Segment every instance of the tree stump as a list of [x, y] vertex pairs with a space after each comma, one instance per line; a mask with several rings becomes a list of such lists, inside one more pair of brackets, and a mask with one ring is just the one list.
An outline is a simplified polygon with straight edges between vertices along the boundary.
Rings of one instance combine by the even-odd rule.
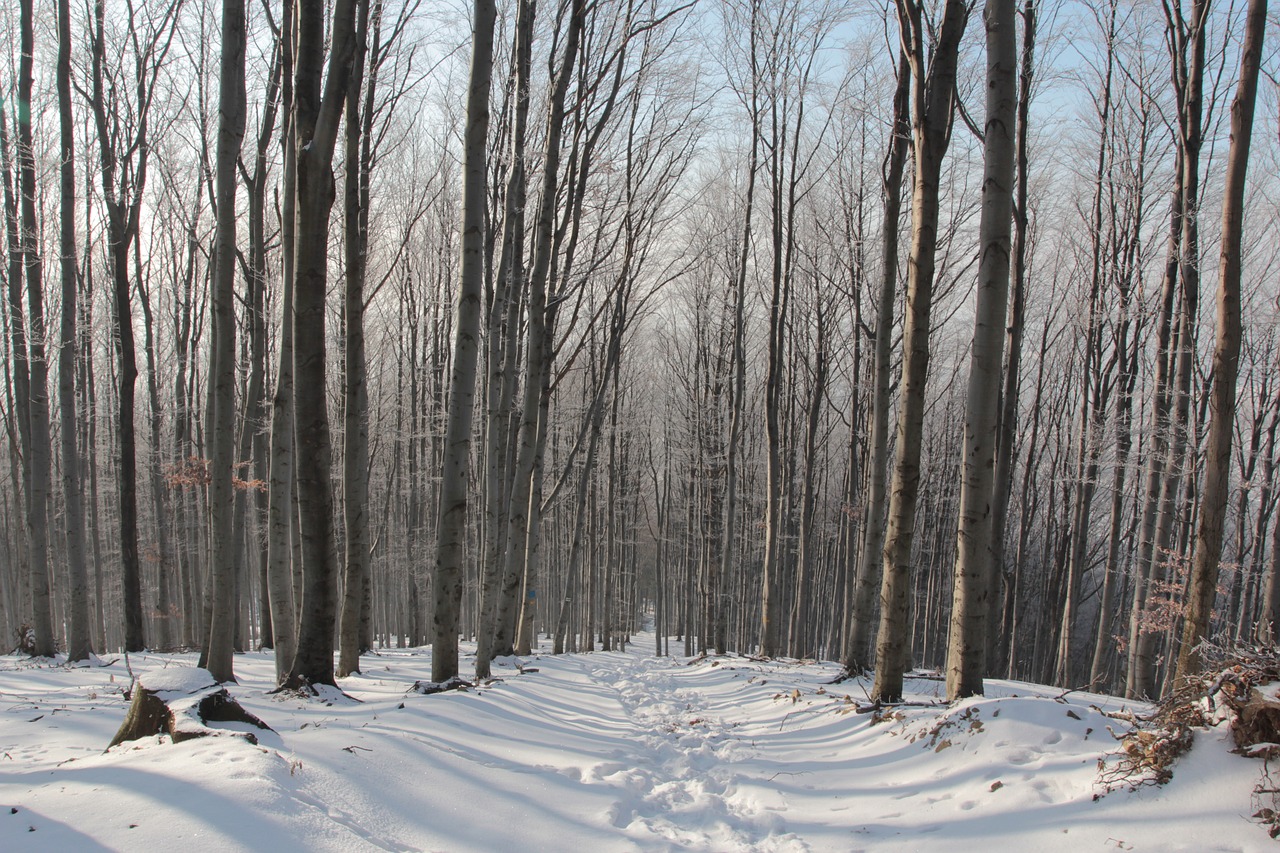
[[217, 734], [229, 734], [242, 737], [253, 744], [259, 743], [253, 733], [210, 728], [212, 722], [233, 722], [249, 724], [263, 730], [271, 731], [267, 724], [243, 708], [206, 669], [183, 667], [162, 670], [148, 674], [136, 682], [127, 716], [108, 748], [123, 742], [163, 734], [169, 735], [174, 743]]
[[1235, 708], [1237, 718], [1231, 730], [1237, 746], [1244, 749], [1260, 744], [1280, 744], [1280, 698], [1276, 697], [1280, 690], [1275, 683], [1253, 688], [1249, 691], [1247, 700]]

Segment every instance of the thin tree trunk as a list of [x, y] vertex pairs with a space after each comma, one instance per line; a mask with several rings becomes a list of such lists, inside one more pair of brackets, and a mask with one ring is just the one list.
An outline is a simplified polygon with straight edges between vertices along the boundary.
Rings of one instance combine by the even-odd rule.
[[91, 630], [84, 528], [85, 522], [76, 400], [77, 355], [79, 346], [77, 260], [75, 221], [76, 189], [74, 125], [71, 96], [71, 36], [69, 0], [57, 0], [57, 82], [60, 134], [59, 254], [62, 298], [59, 361], [59, 403], [61, 418], [62, 479], [65, 505], [66, 552], [69, 590], [69, 621], [67, 633], [67, 660], [72, 663], [88, 659], [92, 655]]
[[211, 413], [209, 509], [211, 526], [209, 571], [212, 578], [213, 600], [206, 650], [206, 666], [218, 682], [235, 681], [233, 669], [235, 582], [238, 558], [232, 533], [235, 493], [233, 486], [235, 422], [235, 295], [237, 166], [245, 128], [245, 61], [246, 27], [244, 0], [222, 0], [220, 87], [215, 171], [217, 206], [215, 249], [211, 296], [212, 340], [210, 350]]
[[1241, 311], [1242, 243], [1245, 185], [1267, 11], [1267, 0], [1251, 0], [1248, 9], [1237, 93], [1231, 107], [1231, 136], [1224, 193], [1216, 331], [1217, 341], [1212, 364], [1209, 427], [1199, 525], [1194, 548], [1183, 635], [1177, 662], [1175, 684], [1199, 673], [1203, 663], [1199, 645], [1209, 632], [1221, 554], [1224, 522], [1230, 494], [1232, 435], [1241, 344]]
[[339, 0], [333, 11], [328, 70], [325, 74], [325, 4], [319, 0], [300, 0], [293, 104], [296, 168], [294, 254], [294, 408], [296, 445], [295, 466], [303, 579], [296, 652], [284, 685], [300, 689], [334, 683], [334, 632], [336, 619], [338, 570], [334, 525], [334, 499], [331, 472], [331, 433], [326, 401], [326, 314], [328, 222], [334, 197], [332, 160], [348, 85], [356, 53], [355, 22], [357, 3], [366, 4], [368, 0]]
[[296, 649], [297, 599], [295, 592], [292, 536], [293, 520], [296, 516], [294, 469], [293, 361], [294, 261], [294, 214], [296, 206], [296, 157], [293, 110], [293, 0], [284, 0], [280, 35], [283, 168], [282, 172], [281, 251], [282, 264], [281, 323], [276, 385], [271, 402], [272, 415], [269, 444], [267, 531], [267, 570], [274, 639], [277, 681], [282, 682], [292, 667]]
[[[344, 246], [345, 256], [343, 408], [343, 475], [345, 535], [344, 589], [340, 620], [338, 676], [343, 677], [360, 671], [360, 654], [368, 649], [362, 648], [362, 613], [371, 582], [369, 542], [369, 407], [364, 324], [364, 289], [368, 243], [368, 160], [360, 155], [365, 120], [360, 107], [366, 57], [369, 16], [368, 3], [361, 3], [356, 13], [356, 54], [346, 92], [344, 204]], [[368, 81], [371, 91], [377, 77], [371, 73]]]
[[845, 651], [844, 666], [849, 673], [857, 673], [870, 669], [873, 662], [870, 649], [876, 590], [880, 587], [884, 562], [885, 513], [891, 400], [893, 313], [897, 293], [899, 233], [903, 177], [911, 143], [911, 64], [905, 50], [899, 49], [892, 132], [883, 183], [884, 216], [881, 237], [883, 257], [874, 341], [871, 431], [868, 453], [867, 493], [864, 505], [862, 547], [858, 558], [850, 639]]
[[1018, 93], [1016, 143], [1016, 178], [1011, 291], [1006, 345], [1007, 355], [1001, 398], [1000, 434], [998, 438], [992, 515], [993, 593], [1002, 592], [999, 609], [992, 609], [988, 618], [988, 673], [1004, 673], [1008, 666], [1015, 596], [1014, 571], [1008, 570], [1005, 551], [1006, 531], [1017, 453], [1020, 377], [1025, 319], [1025, 286], [1028, 244], [1028, 141], [1029, 113], [1035, 68], [1034, 53], [1039, 0], [1026, 0], [1023, 7], [1023, 38]]

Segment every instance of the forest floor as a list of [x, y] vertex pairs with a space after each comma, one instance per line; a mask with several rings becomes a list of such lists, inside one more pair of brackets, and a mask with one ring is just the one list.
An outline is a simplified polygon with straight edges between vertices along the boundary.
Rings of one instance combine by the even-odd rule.
[[[422, 696], [411, 688], [430, 674], [430, 650], [388, 649], [361, 660], [364, 673], [341, 681], [343, 691], [324, 701], [272, 696], [273, 659], [262, 652], [236, 656], [236, 698], [275, 730], [259, 734], [259, 746], [232, 735], [175, 743], [157, 736], [104, 750], [125, 715], [126, 662], [71, 669], [0, 656], [0, 851], [189, 850], [697, 851], [867, 851], [1046, 850], [1234, 851], [1275, 849], [1265, 830], [1250, 818], [1263, 763], [1232, 754], [1225, 730], [1201, 729], [1167, 785], [1108, 790], [1100, 782], [1099, 761], [1112, 762], [1127, 723], [1107, 714], [1125, 709], [1121, 700], [1002, 681], [988, 682], [988, 696], [948, 706], [935, 702], [942, 684], [926, 677], [908, 681], [913, 705], [884, 716], [858, 712], [866, 686], [853, 680], [834, 684], [835, 664], [727, 657], [657, 658], [652, 634], [642, 634], [627, 651], [499, 660], [496, 682], [482, 688]], [[194, 665], [194, 654], [146, 654], [131, 657], [134, 672]]]

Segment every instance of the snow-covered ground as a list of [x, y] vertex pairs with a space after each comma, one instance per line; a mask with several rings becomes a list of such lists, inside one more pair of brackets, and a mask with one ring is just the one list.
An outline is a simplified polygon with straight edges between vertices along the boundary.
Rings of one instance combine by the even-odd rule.
[[[831, 685], [836, 666], [733, 658], [655, 659], [652, 635], [641, 635], [628, 651], [500, 660], [497, 683], [482, 689], [426, 696], [411, 691], [414, 681], [429, 679], [429, 650], [389, 650], [363, 659], [364, 674], [341, 681], [349, 697], [323, 702], [270, 696], [273, 662], [268, 654], [237, 655], [235, 696], [272, 727], [255, 746], [234, 735], [172, 744], [153, 737], [103, 751], [125, 715], [126, 664], [74, 669], [36, 665], [14, 656], [0, 658], [0, 851], [172, 850], [621, 851], [870, 851], [1045, 850], [1232, 851], [1271, 849], [1276, 845], [1248, 815], [1262, 763], [1230, 754], [1225, 732], [1201, 732], [1167, 786], [1114, 791], [1097, 800], [1099, 756], [1116, 749], [1121, 724], [1101, 712], [1121, 708], [1120, 700], [991, 681], [987, 697], [950, 707], [912, 707], [878, 723], [855, 711], [864, 687], [854, 681]], [[133, 656], [135, 672], [195, 665], [192, 655]], [[942, 685], [922, 678], [908, 685], [917, 700], [932, 699]]]

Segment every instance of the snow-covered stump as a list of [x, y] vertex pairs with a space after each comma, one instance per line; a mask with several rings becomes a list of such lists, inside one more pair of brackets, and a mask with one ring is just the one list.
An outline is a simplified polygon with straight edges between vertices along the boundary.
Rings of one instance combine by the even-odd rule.
[[1280, 743], [1280, 683], [1274, 682], [1262, 686], [1250, 688], [1245, 699], [1234, 699], [1228, 703], [1237, 715], [1232, 727], [1232, 733], [1237, 746], [1244, 750], [1260, 745], [1272, 746]]
[[208, 671], [202, 668], [182, 667], [161, 670], [147, 674], [136, 682], [127, 716], [108, 748], [129, 740], [136, 740], [159, 734], [168, 734], [174, 743], [217, 734], [229, 734], [241, 737], [254, 744], [258, 742], [253, 733], [211, 728], [210, 723], [243, 723], [268, 731], [272, 730], [267, 724], [244, 709]]

